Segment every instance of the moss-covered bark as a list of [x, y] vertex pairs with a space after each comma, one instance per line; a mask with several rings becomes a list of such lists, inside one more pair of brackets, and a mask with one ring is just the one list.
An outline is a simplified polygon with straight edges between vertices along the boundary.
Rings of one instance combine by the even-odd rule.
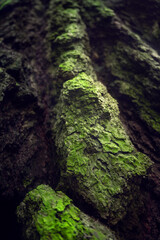
[[[130, 204], [134, 197], [132, 191], [136, 189], [136, 176], [145, 176], [149, 163], [148, 159], [142, 153], [137, 153], [126, 134], [122, 124], [119, 119], [119, 112], [117, 103], [109, 94], [103, 85], [97, 81], [96, 74], [93, 69], [89, 55], [90, 50], [86, 27], [80, 16], [78, 7], [70, 3], [69, 7], [63, 7], [63, 2], [55, 6], [54, 18], [58, 19], [59, 14], [68, 16], [66, 23], [53, 21], [51, 28], [58, 31], [57, 35], [52, 35], [52, 46], [57, 46], [59, 53], [56, 58], [56, 62], [58, 66], [56, 80], [60, 83], [59, 78], [62, 82], [62, 90], [58, 102], [54, 110], [55, 116], [53, 120], [53, 133], [59, 156], [61, 171], [61, 178], [58, 188], [66, 191], [70, 191], [76, 195], [80, 196], [95, 209], [96, 209], [101, 217], [107, 219], [110, 223], [115, 224], [124, 217]], [[104, 14], [103, 9], [100, 5], [98, 14], [107, 21], [114, 16], [113, 12], [108, 9]], [[134, 176], [135, 184], [128, 183]], [[95, 19], [98, 13], [95, 11]], [[84, 17], [87, 13], [83, 12]], [[74, 31], [71, 32], [72, 26]], [[137, 195], [139, 190], [137, 188]]]
[[[148, 239], [157, 240], [159, 236], [159, 220], [160, 210], [158, 205], [159, 193], [159, 155], [160, 151], [159, 84], [160, 63], [159, 52], [159, 17], [160, 1], [156, 0], [139, 1], [121, 0], [75, 0], [52, 0], [48, 1], [38, 0], [10, 0], [6, 1], [0, 0], [0, 127], [1, 131], [0, 144], [0, 198], [2, 202], [14, 200], [15, 207], [25, 194], [40, 184], [49, 184], [52, 188], [65, 192], [60, 194], [45, 186], [41, 186], [29, 193], [18, 209], [19, 219], [23, 226], [24, 238], [47, 239], [50, 234], [52, 239], [86, 239], [86, 233], [89, 239], [125, 239], [130, 240], [137, 239], [141, 240]], [[82, 213], [83, 211], [97, 219], [98, 230], [94, 233], [89, 229], [95, 229], [94, 220]], [[114, 233], [106, 227], [99, 223], [99, 219], [116, 231]], [[58, 202], [62, 203], [63, 211], [56, 207]], [[72, 204], [71, 198], [81, 211]], [[75, 215], [70, 212], [70, 207], [74, 209]]]
[[48, 186], [44, 185], [40, 185], [35, 189], [27, 194], [24, 200], [20, 205], [17, 210], [17, 214], [20, 222], [25, 230], [24, 233], [24, 238], [29, 240], [32, 239], [39, 239], [44, 240], [48, 239], [59, 240], [76, 240], [80, 239], [105, 240], [109, 239], [111, 240], [115, 240], [117, 239], [112, 231], [96, 220], [89, 217], [83, 213], [76, 207], [73, 205], [72, 200], [60, 191], [56, 192]]

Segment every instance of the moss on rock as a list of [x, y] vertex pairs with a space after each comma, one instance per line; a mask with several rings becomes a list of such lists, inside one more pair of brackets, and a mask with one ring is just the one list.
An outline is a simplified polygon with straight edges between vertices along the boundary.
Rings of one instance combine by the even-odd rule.
[[23, 202], [18, 206], [17, 212], [18, 218], [24, 229], [24, 235], [25, 239], [46, 240], [46, 239], [63, 240], [76, 240], [80, 239], [105, 240], [115, 240], [117, 239], [112, 231], [108, 228], [103, 225], [99, 222], [89, 217], [83, 213], [76, 207], [73, 205], [72, 200], [60, 191], [56, 192], [47, 185], [41, 185], [27, 194]]

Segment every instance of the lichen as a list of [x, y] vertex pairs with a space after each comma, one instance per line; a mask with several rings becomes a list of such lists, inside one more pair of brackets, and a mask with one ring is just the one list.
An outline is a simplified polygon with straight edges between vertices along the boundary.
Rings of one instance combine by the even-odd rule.
[[27, 194], [24, 200], [17, 209], [17, 214], [19, 221], [23, 226], [25, 230], [24, 233], [25, 239], [37, 239], [44, 240], [48, 239], [65, 240], [76, 240], [80, 239], [103, 240], [109, 239], [112, 240], [116, 240], [116, 238], [111, 230], [101, 224], [97, 220], [96, 222], [83, 213], [76, 207], [73, 204], [70, 198], [60, 191], [56, 192], [48, 186], [44, 185], [41, 185]]

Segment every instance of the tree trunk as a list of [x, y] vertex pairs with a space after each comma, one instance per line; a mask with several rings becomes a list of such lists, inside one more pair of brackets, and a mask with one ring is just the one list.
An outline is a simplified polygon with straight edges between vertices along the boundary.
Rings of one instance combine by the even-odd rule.
[[[139, 240], [155, 240], [160, 239], [160, 208], [159, 204], [160, 196], [160, 104], [158, 100], [160, 92], [160, 58], [159, 54], [160, 24], [160, 0], [102, 0], [75, 0], [47, 0], [12, 0], [8, 1], [0, 0], [0, 133], [0, 146], [1, 150], [0, 161], [0, 204], [3, 220], [3, 234], [7, 240], [14, 236], [15, 239], [96, 239]], [[29, 202], [38, 202], [36, 206], [40, 207], [37, 196], [28, 202], [28, 198], [36, 193], [37, 186], [42, 184], [48, 185], [54, 190], [63, 192], [62, 200], [67, 194], [73, 202], [71, 208], [78, 207], [86, 222], [76, 223], [94, 229], [94, 234], [88, 230], [88, 236], [76, 227], [77, 234], [66, 235], [66, 232], [53, 233], [48, 232], [53, 238], [44, 236], [37, 222], [32, 222], [28, 217], [31, 212]], [[59, 197], [59, 193], [53, 192], [53, 198]], [[19, 204], [18, 219], [17, 223], [16, 209]], [[98, 229], [91, 221], [97, 221]], [[28, 191], [30, 195], [23, 200]], [[47, 187], [41, 187], [48, 193]], [[43, 193], [41, 197], [44, 202]]]

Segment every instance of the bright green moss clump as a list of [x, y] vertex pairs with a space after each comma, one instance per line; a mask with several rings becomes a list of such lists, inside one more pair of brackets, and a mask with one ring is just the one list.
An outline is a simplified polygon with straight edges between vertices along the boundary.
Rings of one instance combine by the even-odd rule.
[[24, 200], [18, 208], [17, 212], [18, 218], [20, 223], [22, 223], [25, 230], [24, 233], [25, 239], [46, 240], [48, 239], [53, 240], [79, 240], [77, 239], [105, 240], [109, 239], [112, 240], [116, 240], [116, 238], [110, 230], [106, 227], [105, 227], [97, 221], [96, 222], [92, 219], [88, 217], [84, 214], [76, 207], [72, 203], [71, 199], [61, 192], [56, 192], [48, 186], [44, 185], [40, 185], [35, 189], [27, 194]]
[[147, 157], [135, 150], [126, 133], [119, 119], [119, 112], [117, 103], [109, 94], [101, 83], [93, 81], [91, 77], [86, 75], [85, 73], [81, 73], [76, 77], [64, 83], [60, 98], [56, 108], [56, 118], [53, 130], [55, 135], [55, 140], [61, 160], [60, 162], [62, 171], [61, 176], [61, 183], [60, 187], [65, 189], [70, 188], [75, 192], [84, 197], [86, 201], [91, 203], [98, 211], [103, 218], [109, 219], [110, 222], [115, 223], [125, 215], [127, 207], [132, 198], [131, 193], [132, 186], [128, 183], [129, 179], [138, 176], [145, 175], [149, 164]]
[[99, 0], [95, 1], [78, 1], [64, 0], [62, 1], [50, 1], [50, 7], [48, 13], [51, 19], [49, 23], [50, 29], [50, 33], [48, 36], [51, 46], [51, 50], [49, 54], [52, 59], [53, 64], [49, 71], [53, 77], [52, 88], [52, 95], [55, 101], [57, 101], [64, 81], [71, 79], [80, 73], [84, 72], [90, 75], [95, 79], [95, 74], [93, 70], [91, 65], [91, 61], [89, 57], [90, 53], [90, 50], [88, 41], [87, 28], [83, 20], [83, 17], [89, 25], [93, 25], [98, 23], [101, 18], [107, 20], [111, 20], [115, 13], [110, 9], [106, 8], [103, 3]]
[[90, 68], [90, 60], [88, 56], [88, 46], [84, 45], [84, 44], [88, 38], [86, 31], [86, 27], [81, 17], [80, 12], [80, 7], [77, 1], [62, 1], [51, 1], [49, 13], [47, 13], [51, 15], [50, 28], [50, 32], [52, 33], [48, 36], [51, 44], [51, 48], [56, 49], [56, 51], [52, 51], [51, 57], [53, 60], [53, 65], [51, 69], [50, 68], [50, 73], [54, 76], [54, 80], [52, 84], [52, 88], [55, 91], [52, 94], [56, 101], [60, 93], [60, 89], [62, 88], [63, 82], [74, 77], [79, 73], [84, 71], [88, 71]]

